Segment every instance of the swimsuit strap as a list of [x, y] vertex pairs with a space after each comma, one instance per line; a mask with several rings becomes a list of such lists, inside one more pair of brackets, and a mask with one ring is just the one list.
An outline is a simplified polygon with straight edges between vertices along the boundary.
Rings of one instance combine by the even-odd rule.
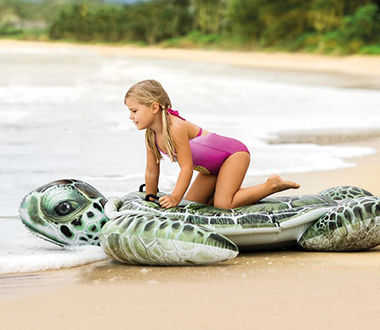
[[[170, 108], [166, 108], [166, 111], [170, 114], [175, 116], [185, 121], [187, 120], [185, 119], [179, 115], [179, 112]], [[155, 143], [160, 152], [166, 155], [168, 155], [168, 154], [164, 152], [160, 149], [158, 145], [157, 140], [156, 134], [154, 134], [155, 136]], [[203, 131], [201, 127], [200, 129], [196, 137], [197, 137], [201, 136]]]
[[187, 120], [185, 119], [178, 114], [180, 113], [176, 110], [170, 109], [172, 108], [167, 108], [166, 111], [170, 114], [175, 116], [185, 121]]
[[[180, 113], [176, 110], [170, 109], [172, 108], [167, 108], [166, 111], [170, 114], [175, 116], [185, 121], [187, 120], [185, 119], [178, 114]], [[203, 131], [201, 127], [200, 129], [196, 137], [197, 137], [201, 136]]]
[[201, 127], [200, 129], [196, 137], [197, 137], [201, 136], [203, 131]]

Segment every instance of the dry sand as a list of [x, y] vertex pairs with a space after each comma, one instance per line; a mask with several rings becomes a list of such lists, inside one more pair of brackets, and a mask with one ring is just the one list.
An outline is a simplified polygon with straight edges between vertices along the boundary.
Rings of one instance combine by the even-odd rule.
[[[378, 329], [380, 322], [380, 247], [369, 251], [358, 253], [315, 253], [291, 250], [242, 253], [237, 259], [213, 266], [199, 267], [151, 267], [122, 265], [109, 260], [69, 270], [0, 277], [0, 329], [167, 329], [323, 329], [357, 329], [362, 327], [368, 329]], [[368, 58], [356, 57], [339, 58], [302, 55], [217, 52], [224, 54], [226, 63], [240, 60], [239, 65], [255, 65], [266, 67], [287, 69], [296, 67], [303, 70], [332, 70], [371, 75], [375, 72], [380, 73], [379, 57]], [[286, 175], [302, 184], [302, 189], [282, 194], [298, 194], [313, 193], [335, 185], [358, 185], [380, 196], [380, 138], [354, 144], [374, 147], [378, 154], [351, 160], [359, 165], [353, 168], [302, 174]], [[199, 56], [214, 62], [215, 57], [206, 51], [160, 50], [156, 53], [166, 52], [166, 57]], [[125, 51], [126, 56], [130, 51], [136, 56], [149, 55], [150, 48], [137, 49], [120, 47], [100, 47], [105, 52]], [[47, 44], [50, 48], [63, 46]], [[278, 58], [283, 61], [279, 67]], [[263, 178], [256, 178], [257, 183]]]

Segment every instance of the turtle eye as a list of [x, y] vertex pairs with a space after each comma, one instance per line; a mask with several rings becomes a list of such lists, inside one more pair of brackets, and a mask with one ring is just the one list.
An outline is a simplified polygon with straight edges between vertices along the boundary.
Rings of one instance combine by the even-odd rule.
[[59, 203], [54, 209], [54, 211], [57, 215], [62, 216], [68, 215], [69, 214], [75, 210], [75, 208], [70, 202], [66, 201]]

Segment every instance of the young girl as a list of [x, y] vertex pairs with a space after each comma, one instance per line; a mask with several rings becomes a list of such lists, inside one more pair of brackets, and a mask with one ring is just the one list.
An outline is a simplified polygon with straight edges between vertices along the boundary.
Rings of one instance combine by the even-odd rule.
[[[280, 191], [291, 188], [300, 188], [297, 183], [285, 180], [277, 175], [270, 175], [265, 183], [247, 188], [240, 188], [250, 162], [250, 154], [246, 146], [238, 140], [218, 135], [207, 131], [181, 117], [177, 111], [171, 109], [170, 99], [160, 83], [154, 80], [144, 80], [132, 86], [125, 95], [125, 103], [130, 112], [130, 118], [139, 130], [146, 130], [145, 138], [146, 142], [147, 162], [145, 175], [146, 193], [155, 195], [157, 191], [160, 169], [160, 162], [162, 152], [173, 161], [177, 161], [181, 169], [174, 189], [170, 196], [164, 196], [159, 199], [159, 204], [165, 208], [175, 207], [183, 198], [187, 200], [210, 204], [216, 207], [227, 209], [255, 203], [267, 196]], [[188, 191], [194, 168], [199, 173]]]

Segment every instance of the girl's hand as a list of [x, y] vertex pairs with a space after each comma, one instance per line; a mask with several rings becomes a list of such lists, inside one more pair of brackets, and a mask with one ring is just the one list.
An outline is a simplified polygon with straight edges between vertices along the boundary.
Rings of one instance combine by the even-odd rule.
[[160, 200], [158, 201], [161, 206], [161, 207], [165, 208], [169, 208], [174, 207], [178, 205], [180, 201], [171, 195], [169, 196], [164, 196], [158, 199]]

